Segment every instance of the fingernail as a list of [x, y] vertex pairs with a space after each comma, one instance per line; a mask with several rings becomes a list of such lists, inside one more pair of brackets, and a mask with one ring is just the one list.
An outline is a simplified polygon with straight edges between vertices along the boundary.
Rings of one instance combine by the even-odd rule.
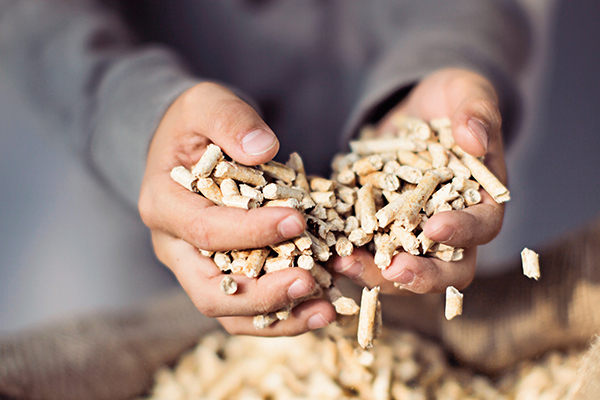
[[326, 326], [330, 323], [323, 317], [321, 313], [316, 313], [309, 318], [307, 322], [308, 327], [311, 331], [312, 330], [318, 329]]
[[309, 286], [301, 280], [297, 278], [290, 286], [287, 293], [289, 298], [292, 300], [295, 300], [306, 296], [310, 294], [311, 290]]
[[297, 217], [292, 214], [281, 221], [278, 225], [278, 231], [279, 235], [283, 238], [292, 238], [297, 236], [301, 234], [304, 230], [303, 224], [299, 221]]
[[446, 225], [442, 225], [439, 229], [429, 234], [425, 234], [426, 237], [436, 241], [439, 242], [446, 242], [452, 239], [455, 233], [455, 229], [451, 227]]
[[264, 153], [274, 147], [277, 141], [276, 137], [271, 133], [265, 130], [261, 129], [257, 129], [245, 135], [241, 142], [242, 149], [246, 154], [253, 155], [259, 155]]
[[469, 129], [473, 135], [480, 143], [483, 147], [486, 152], [488, 148], [488, 144], [489, 136], [487, 130], [485, 126], [482, 122], [474, 118], [472, 118], [467, 121], [467, 125]]
[[339, 263], [334, 263], [333, 267], [336, 272], [341, 273], [351, 278], [357, 278], [361, 276], [364, 270], [363, 264], [357, 259], [347, 265], [343, 265]]

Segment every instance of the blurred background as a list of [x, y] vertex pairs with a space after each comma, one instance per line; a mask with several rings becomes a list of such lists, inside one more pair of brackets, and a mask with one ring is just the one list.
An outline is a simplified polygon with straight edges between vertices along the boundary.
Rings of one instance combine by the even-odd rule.
[[[27, 105], [19, 92], [0, 70], [0, 331], [12, 331], [46, 321], [92, 310], [123, 307], [167, 290], [177, 284], [171, 273], [154, 259], [148, 232], [136, 211], [105, 190], [66, 144], [55, 138]], [[580, 2], [522, 0], [534, 19], [536, 44], [530, 66], [520, 82], [526, 101], [526, 114], [518, 139], [513, 143], [507, 156], [512, 201], [508, 204], [503, 231], [494, 241], [480, 249], [480, 260], [488, 274], [500, 270], [508, 262], [516, 260], [523, 246], [535, 249], [592, 218], [599, 210], [600, 181], [595, 177], [600, 171], [600, 55], [599, 4], [590, 1]]]

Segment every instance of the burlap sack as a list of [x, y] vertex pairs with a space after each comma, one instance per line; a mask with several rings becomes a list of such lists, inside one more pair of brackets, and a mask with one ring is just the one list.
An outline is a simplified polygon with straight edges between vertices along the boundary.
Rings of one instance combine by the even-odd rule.
[[173, 363], [183, 352], [196, 344], [202, 333], [217, 327], [216, 321], [202, 316], [195, 308], [182, 290], [132, 310], [94, 315], [62, 321], [0, 338], [0, 399], [79, 400], [109, 400], [132, 399], [148, 390], [152, 386], [154, 373], [160, 365]]
[[526, 278], [522, 273], [519, 260], [515, 260], [515, 267], [501, 276], [478, 279], [464, 291], [464, 310], [462, 316], [441, 324], [441, 336], [445, 346], [462, 361], [485, 372], [494, 372], [523, 359], [531, 358], [549, 350], [577, 346], [583, 347], [590, 343], [595, 334], [600, 333], [600, 219], [540, 250], [540, 260], [541, 277], [539, 281]]

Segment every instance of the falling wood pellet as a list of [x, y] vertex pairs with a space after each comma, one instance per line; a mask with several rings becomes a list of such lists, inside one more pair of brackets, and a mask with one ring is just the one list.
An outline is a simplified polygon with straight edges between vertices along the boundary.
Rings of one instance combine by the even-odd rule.
[[358, 344], [363, 348], [369, 348], [373, 346], [373, 341], [375, 338], [375, 333], [377, 311], [379, 300], [379, 292], [380, 288], [378, 286], [369, 290], [367, 287], [363, 288], [359, 316], [357, 336]]
[[521, 253], [523, 272], [525, 276], [537, 280], [541, 277], [540, 276], [539, 257], [537, 253], [527, 248], [524, 248]]
[[458, 291], [457, 289], [452, 286], [448, 286], [446, 290], [445, 316], [448, 321], [455, 317], [462, 314], [463, 302], [463, 294]]

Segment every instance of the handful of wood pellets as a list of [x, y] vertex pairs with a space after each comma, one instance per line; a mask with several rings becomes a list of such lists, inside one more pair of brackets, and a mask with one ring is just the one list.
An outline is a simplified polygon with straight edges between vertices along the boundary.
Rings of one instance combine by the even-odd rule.
[[[363, 348], [370, 347], [381, 328], [381, 314], [378, 298], [379, 288], [364, 288], [360, 309], [353, 299], [342, 295], [325, 264], [334, 252], [341, 257], [350, 256], [356, 247], [369, 246], [374, 252], [374, 261], [380, 269], [388, 268], [395, 253], [402, 252], [453, 261], [462, 260], [463, 250], [432, 241], [423, 235], [423, 226], [429, 217], [443, 211], [463, 209], [481, 202], [480, 186], [499, 203], [510, 200], [509, 190], [485, 167], [481, 160], [463, 152], [453, 141], [450, 120], [446, 118], [434, 119], [428, 122], [400, 115], [393, 122], [394, 128], [376, 137], [371, 127], [364, 128], [358, 140], [350, 142], [351, 153], [337, 155], [332, 162], [332, 179], [306, 175], [301, 157], [293, 152], [286, 164], [273, 161], [254, 167], [245, 166], [228, 159], [218, 146], [211, 144], [191, 171], [182, 166], [174, 168], [171, 173], [173, 179], [188, 189], [202, 195], [217, 205], [249, 209], [259, 207], [290, 207], [302, 212], [307, 224], [307, 230], [297, 238], [264, 248], [211, 253], [200, 249], [203, 255], [211, 257], [224, 274], [221, 287], [225, 293], [233, 295], [236, 290], [235, 274], [253, 277], [287, 268], [300, 267], [310, 271], [318, 284], [318, 290], [306, 298], [300, 299], [282, 310], [254, 317], [254, 324], [257, 329], [262, 329], [279, 320], [288, 318], [293, 307], [308, 298], [323, 297], [329, 300], [339, 314], [352, 315], [360, 313], [358, 324], [358, 342]], [[451, 286], [447, 289], [446, 318], [450, 319], [462, 312], [462, 294]]]

